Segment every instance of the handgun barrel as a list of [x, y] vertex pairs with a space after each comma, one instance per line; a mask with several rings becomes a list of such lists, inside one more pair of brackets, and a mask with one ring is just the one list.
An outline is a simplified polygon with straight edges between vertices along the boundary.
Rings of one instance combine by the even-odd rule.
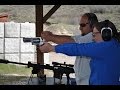
[[23, 41], [24, 42], [31, 42], [31, 38], [25, 38], [24, 36]]

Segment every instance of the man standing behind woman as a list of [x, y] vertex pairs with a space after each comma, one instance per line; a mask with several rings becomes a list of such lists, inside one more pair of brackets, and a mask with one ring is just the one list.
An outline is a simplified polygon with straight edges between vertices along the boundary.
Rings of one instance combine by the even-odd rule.
[[67, 43], [61, 44], [54, 46], [53, 46], [48, 43], [46, 43], [42, 46], [40, 46], [41, 53], [42, 52], [51, 52], [62, 53], [71, 56], [86, 56], [91, 57], [90, 65], [91, 71], [89, 82], [90, 85], [120, 85], [120, 35], [117, 30], [115, 26], [111, 21], [107, 20], [100, 22], [95, 24], [94, 26], [93, 33], [93, 38], [94, 42], [88, 43], [84, 43], [80, 44], [76, 43]]
[[[79, 22], [80, 27], [81, 35], [74, 36], [60, 35], [56, 35], [49, 31], [44, 31], [41, 33], [41, 37], [44, 39], [46, 40], [44, 41], [51, 41], [57, 44], [69, 43], [72, 42], [81, 43], [85, 43], [92, 42], [92, 38], [93, 24], [96, 24], [94, 23], [98, 22], [97, 16], [93, 13], [87, 13], [83, 14], [80, 18], [80, 24]], [[89, 84], [90, 68], [89, 63], [91, 58], [90, 57], [82, 56], [77, 56], [75, 62], [74, 66], [75, 74], [76, 84], [79, 85], [87, 85]]]

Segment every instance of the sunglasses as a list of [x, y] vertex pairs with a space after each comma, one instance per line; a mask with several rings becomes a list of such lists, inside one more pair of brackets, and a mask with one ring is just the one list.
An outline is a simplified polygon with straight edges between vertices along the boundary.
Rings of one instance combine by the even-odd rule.
[[81, 23], [80, 26], [83, 27], [84, 27], [88, 24], [90, 23]]

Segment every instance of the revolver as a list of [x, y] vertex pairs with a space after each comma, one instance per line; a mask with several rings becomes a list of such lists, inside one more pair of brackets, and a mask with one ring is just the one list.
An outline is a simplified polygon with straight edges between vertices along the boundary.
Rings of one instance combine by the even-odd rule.
[[29, 38], [23, 37], [23, 41], [24, 43], [28, 43], [31, 42], [33, 46], [34, 45], [39, 46], [44, 44], [45, 40], [44, 41], [41, 37]]

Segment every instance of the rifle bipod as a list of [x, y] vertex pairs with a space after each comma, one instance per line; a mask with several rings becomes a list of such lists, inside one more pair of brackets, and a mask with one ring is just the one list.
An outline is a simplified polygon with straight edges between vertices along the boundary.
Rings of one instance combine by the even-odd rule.
[[[39, 76], [38, 74], [36, 78], [37, 80], [35, 81], [37, 81], [36, 84], [39, 85], [46, 85], [46, 75], [42, 74], [40, 70], [39, 72]], [[33, 84], [36, 83], [34, 82], [33, 81], [33, 77], [34, 79], [33, 75], [38, 73], [38, 70], [37, 72], [33, 70], [35, 69], [33, 68], [31, 75], [29, 78], [28, 83], [30, 86], [30, 80], [32, 85]]]

